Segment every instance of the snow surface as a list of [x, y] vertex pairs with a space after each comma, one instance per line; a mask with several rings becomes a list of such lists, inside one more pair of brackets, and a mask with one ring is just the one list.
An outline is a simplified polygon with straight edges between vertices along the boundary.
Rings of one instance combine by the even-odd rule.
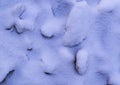
[[120, 26], [120, 0], [0, 0], [0, 85], [120, 85]]

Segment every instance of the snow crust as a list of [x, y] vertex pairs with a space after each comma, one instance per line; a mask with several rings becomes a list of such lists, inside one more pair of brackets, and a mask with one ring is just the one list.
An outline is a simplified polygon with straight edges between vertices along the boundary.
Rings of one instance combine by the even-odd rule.
[[120, 26], [120, 0], [0, 0], [0, 85], [120, 85]]

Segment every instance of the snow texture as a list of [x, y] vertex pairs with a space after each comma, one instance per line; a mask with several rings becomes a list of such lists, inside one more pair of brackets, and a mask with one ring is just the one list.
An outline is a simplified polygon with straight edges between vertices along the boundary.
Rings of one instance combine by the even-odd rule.
[[120, 85], [120, 26], [120, 0], [0, 0], [0, 85]]

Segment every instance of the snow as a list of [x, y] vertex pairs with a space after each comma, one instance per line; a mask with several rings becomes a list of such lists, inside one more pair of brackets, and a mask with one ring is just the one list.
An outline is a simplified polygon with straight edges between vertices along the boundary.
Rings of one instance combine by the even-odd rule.
[[41, 34], [47, 37], [50, 37], [55, 36], [59, 34], [62, 34], [64, 32], [65, 20], [53, 17], [47, 20], [46, 21], [41, 27]]
[[76, 54], [76, 69], [78, 69], [80, 75], [81, 74], [82, 75], [86, 73], [88, 66], [88, 54], [85, 50], [81, 50], [77, 52], [79, 53]]
[[[71, 12], [67, 20], [66, 26], [66, 30], [67, 30], [64, 37], [64, 44], [68, 46], [73, 46], [83, 42], [87, 35], [92, 23], [94, 20], [94, 14], [90, 11], [93, 9], [90, 9], [90, 8], [85, 1], [82, 1], [82, 2], [75, 4], [75, 5], [71, 11]], [[90, 16], [92, 17], [89, 17]]]
[[120, 66], [119, 62], [120, 58], [120, 45], [119, 47], [120, 39], [120, 10], [119, 12], [120, 4], [120, 0], [110, 0], [112, 1], [106, 0], [11, 0], [13, 1], [7, 0], [1, 0], [0, 3], [0, 85], [109, 85], [120, 85]]

